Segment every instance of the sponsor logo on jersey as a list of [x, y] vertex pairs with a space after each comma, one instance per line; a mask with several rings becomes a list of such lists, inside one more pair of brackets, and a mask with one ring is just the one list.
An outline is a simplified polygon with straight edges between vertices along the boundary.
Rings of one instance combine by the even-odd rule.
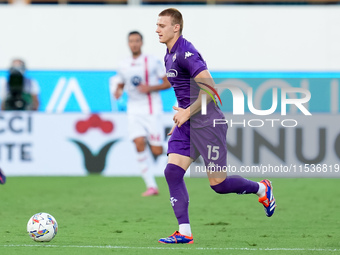
[[142, 78], [138, 76], [133, 76], [131, 79], [131, 83], [135, 86], [137, 86], [142, 82]]
[[177, 77], [178, 73], [177, 70], [173, 69], [169, 69], [167, 73], [166, 72], [167, 77]]
[[194, 54], [188, 51], [186, 52], [185, 53], [185, 59], [191, 57], [193, 54], [194, 56]]

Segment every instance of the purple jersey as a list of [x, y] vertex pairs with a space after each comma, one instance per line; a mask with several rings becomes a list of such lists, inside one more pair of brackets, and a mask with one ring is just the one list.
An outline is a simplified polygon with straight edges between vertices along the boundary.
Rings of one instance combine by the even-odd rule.
[[[197, 98], [200, 90], [199, 86], [190, 79], [195, 78], [200, 72], [207, 70], [207, 65], [200, 54], [193, 45], [181, 36], [180, 36], [169, 53], [168, 49], [164, 59], [168, 79], [174, 89], [178, 103], [178, 106], [185, 109], [191, 105]], [[213, 123], [213, 119], [220, 119], [224, 118], [223, 114], [218, 107], [212, 102], [210, 102], [207, 107], [207, 115], [201, 115], [199, 112], [190, 118], [190, 123], [193, 128], [199, 128], [211, 125]]]
[[[207, 107], [207, 115], [203, 115], [199, 112], [192, 117], [180, 127], [176, 127], [168, 142], [168, 153], [174, 153], [190, 157], [195, 160], [201, 154], [206, 165], [218, 165], [222, 166], [226, 164], [226, 154], [227, 156], [226, 139], [227, 125], [219, 125], [213, 128], [213, 119], [223, 119], [224, 115], [212, 100]], [[190, 106], [197, 98], [199, 94], [200, 88], [193, 80], [200, 72], [207, 69], [206, 63], [198, 52], [191, 43], [186, 40], [181, 35], [176, 42], [170, 52], [167, 52], [165, 59], [166, 70], [168, 79], [175, 91], [179, 107], [186, 108]], [[219, 152], [215, 155], [209, 154], [209, 148], [214, 148]]]

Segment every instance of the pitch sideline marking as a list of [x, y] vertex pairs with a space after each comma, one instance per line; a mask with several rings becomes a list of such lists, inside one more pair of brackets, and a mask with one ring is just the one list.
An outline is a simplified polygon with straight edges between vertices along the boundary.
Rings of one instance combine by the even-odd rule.
[[340, 251], [340, 249], [332, 249], [312, 248], [246, 248], [248, 247], [242, 248], [227, 248], [229, 247], [223, 248], [211, 248], [197, 247], [189, 248], [191, 247], [186, 248], [182, 247], [140, 247], [118, 246], [95, 246], [61, 245], [27, 245], [24, 244], [20, 245], [0, 245], [0, 247], [41, 247], [64, 248], [88, 248], [111, 249], [140, 249], [163, 250], [237, 250], [260, 251], [322, 251], [335, 252]]

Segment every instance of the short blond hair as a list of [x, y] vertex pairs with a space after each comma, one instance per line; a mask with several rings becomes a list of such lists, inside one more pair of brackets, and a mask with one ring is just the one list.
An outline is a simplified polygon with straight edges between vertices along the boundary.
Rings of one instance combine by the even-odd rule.
[[181, 35], [182, 34], [183, 26], [183, 20], [182, 15], [177, 9], [173, 8], [170, 8], [166, 9], [161, 12], [160, 12], [158, 16], [170, 16], [172, 19], [172, 25], [180, 24], [180, 29], [179, 31]]

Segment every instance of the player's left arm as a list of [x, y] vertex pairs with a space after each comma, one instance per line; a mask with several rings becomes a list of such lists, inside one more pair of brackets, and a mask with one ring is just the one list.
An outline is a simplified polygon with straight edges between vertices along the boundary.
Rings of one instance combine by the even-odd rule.
[[158, 91], [167, 89], [171, 87], [171, 85], [166, 76], [165, 75], [162, 79], [162, 83], [160, 85], [150, 86], [143, 84], [141, 84], [137, 87], [140, 92], [143, 93], [147, 93], [156, 92]]
[[202, 94], [206, 94], [206, 105], [207, 105], [213, 100], [211, 96], [209, 95], [214, 95], [214, 92], [210, 89], [215, 87], [215, 84], [213, 79], [209, 71], [208, 70], [204, 70], [198, 74], [194, 79], [197, 84], [200, 88], [200, 91], [198, 97], [195, 102], [188, 107], [189, 108], [190, 118], [201, 110], [202, 100]]
[[[207, 92], [209, 92], [212, 96], [213, 94], [212, 90], [208, 87], [214, 87], [214, 82], [212, 77], [209, 71], [207, 70], [203, 70], [194, 78], [197, 85], [201, 88], [198, 97], [189, 107], [185, 109], [177, 107], [173, 107], [173, 109], [177, 111], [173, 118], [175, 124], [179, 127], [188, 120], [195, 114], [199, 112], [201, 110], [202, 100], [202, 94], [208, 94]], [[209, 95], [208, 95], [204, 98], [206, 98], [206, 104], [208, 105], [212, 100], [211, 96]]]

